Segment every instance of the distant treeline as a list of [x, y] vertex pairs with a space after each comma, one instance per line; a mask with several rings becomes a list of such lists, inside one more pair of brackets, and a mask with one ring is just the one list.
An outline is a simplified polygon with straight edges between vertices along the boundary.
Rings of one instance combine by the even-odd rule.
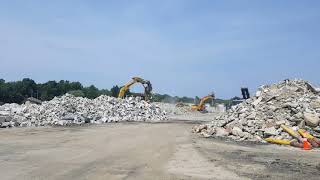
[[26, 98], [30, 97], [34, 97], [44, 101], [53, 99], [56, 96], [60, 96], [66, 93], [71, 93], [78, 96], [86, 97], [90, 98], [94, 98], [102, 94], [112, 95], [110, 91], [104, 89], [100, 90], [94, 86], [85, 87], [79, 82], [71, 82], [62, 80], [58, 82], [54, 81], [49, 81], [43, 84], [39, 83], [37, 84], [33, 79], [26, 78], [21, 81], [7, 82], [6, 83], [4, 79], [0, 79], [0, 101], [7, 103], [22, 103]]
[[[30, 97], [34, 97], [43, 101], [47, 101], [52, 99], [56, 96], [61, 96], [67, 93], [69, 93], [79, 97], [84, 97], [92, 99], [97, 97], [101, 95], [106, 95], [110, 96], [117, 97], [121, 87], [117, 85], [113, 86], [110, 90], [108, 89], [98, 89], [93, 85], [85, 87], [79, 82], [72, 82], [63, 80], [59, 81], [49, 81], [45, 83], [37, 83], [33, 80], [25, 77], [22, 81], [7, 82], [0, 78], [0, 102], [7, 103], [22, 103], [26, 98]], [[185, 97], [171, 96], [167, 94], [153, 94], [151, 101], [157, 102], [178, 103], [176, 102], [189, 103], [199, 102], [199, 97], [192, 98], [190, 97]], [[229, 101], [217, 99], [213, 103], [226, 103]], [[131, 92], [129, 91], [126, 95], [130, 96]]]
[[195, 99], [194, 98], [186, 97], [171, 96], [167, 94], [162, 95], [160, 94], [153, 94], [152, 97], [152, 101], [157, 102], [174, 103], [180, 102], [187, 103], [194, 103], [195, 101]]

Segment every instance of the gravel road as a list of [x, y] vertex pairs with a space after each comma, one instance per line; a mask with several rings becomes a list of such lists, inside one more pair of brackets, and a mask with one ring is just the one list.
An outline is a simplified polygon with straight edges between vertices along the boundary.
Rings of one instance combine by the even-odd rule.
[[129, 123], [109, 124], [96, 126], [49, 128], [28, 128], [0, 129], [0, 169], [1, 179], [84, 179], [305, 179], [319, 179], [320, 172], [319, 165], [320, 160], [319, 151], [304, 151], [287, 147], [281, 147], [273, 145], [261, 145], [239, 144], [222, 140], [201, 138], [191, 133], [191, 129], [195, 124], [185, 121], [177, 121], [168, 123]]

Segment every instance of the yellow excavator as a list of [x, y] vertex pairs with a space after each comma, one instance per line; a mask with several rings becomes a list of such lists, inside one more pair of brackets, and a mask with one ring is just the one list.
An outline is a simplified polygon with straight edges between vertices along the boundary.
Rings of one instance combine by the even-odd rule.
[[144, 100], [148, 100], [151, 96], [152, 86], [150, 82], [150, 81], [142, 79], [143, 78], [138, 77], [134, 77], [120, 89], [118, 97], [120, 98], [124, 98], [126, 94], [126, 93], [130, 88], [133, 85], [137, 83], [139, 83], [143, 85], [144, 89], [145, 89], [144, 94], [138, 93], [133, 93], [134, 96], [140, 96], [144, 98]]
[[206, 111], [205, 102], [209, 100], [215, 99], [215, 95], [213, 94], [211, 94], [202, 98], [201, 99], [199, 103], [200, 104], [194, 105], [192, 105], [191, 108], [192, 110], [196, 110], [201, 112], [205, 112]]

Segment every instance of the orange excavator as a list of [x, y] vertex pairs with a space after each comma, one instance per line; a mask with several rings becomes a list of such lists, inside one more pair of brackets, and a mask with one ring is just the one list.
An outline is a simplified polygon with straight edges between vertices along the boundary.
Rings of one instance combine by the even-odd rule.
[[209, 100], [215, 99], [215, 95], [213, 94], [211, 94], [202, 98], [201, 99], [199, 103], [200, 104], [194, 105], [192, 105], [191, 108], [192, 110], [196, 110], [201, 112], [205, 112], [206, 111], [205, 102], [207, 102]]

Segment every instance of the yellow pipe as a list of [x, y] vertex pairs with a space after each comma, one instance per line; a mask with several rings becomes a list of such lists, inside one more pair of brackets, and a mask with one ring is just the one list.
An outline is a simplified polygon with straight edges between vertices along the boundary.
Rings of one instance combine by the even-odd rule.
[[299, 129], [298, 132], [302, 137], [307, 138], [309, 142], [310, 142], [313, 147], [319, 147], [320, 143], [320, 140], [314, 137], [307, 131], [303, 129]]
[[278, 144], [285, 145], [290, 145], [290, 141], [288, 140], [282, 140], [271, 138], [266, 138], [265, 140], [270, 143]]
[[288, 140], [282, 140], [271, 138], [266, 138], [265, 140], [270, 143], [278, 144], [283, 145], [289, 145], [295, 147], [302, 148], [303, 146], [304, 145], [300, 143], [295, 140], [290, 141]]
[[279, 126], [292, 136], [295, 137], [296, 135], [296, 133], [291, 129], [284, 125]]
[[299, 129], [298, 132], [302, 137], [310, 139], [311, 139], [315, 138], [305, 130], [303, 129]]
[[303, 142], [303, 140], [300, 135], [293, 130], [288, 127], [284, 125], [279, 126], [286, 131], [288, 133], [295, 138], [300, 142]]

